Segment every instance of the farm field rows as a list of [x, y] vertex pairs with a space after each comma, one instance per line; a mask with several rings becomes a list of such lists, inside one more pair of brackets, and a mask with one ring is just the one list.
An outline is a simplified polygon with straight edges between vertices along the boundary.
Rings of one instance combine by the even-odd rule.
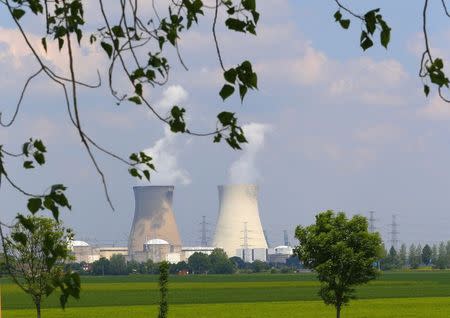
[[[317, 292], [319, 284], [311, 274], [288, 275], [252, 274], [250, 275], [220, 275], [171, 277], [169, 298], [170, 304], [170, 317], [272, 317], [290, 316], [315, 317], [333, 317], [333, 308], [324, 305], [319, 299]], [[359, 299], [344, 309], [343, 317], [450, 317], [450, 272], [403, 272], [401, 273], [386, 273], [377, 280], [364, 287], [359, 288], [357, 294]], [[157, 276], [130, 276], [126, 277], [83, 277], [82, 288], [82, 298], [78, 301], [70, 301], [68, 310], [62, 311], [58, 306], [57, 298], [53, 297], [44, 303], [43, 318], [100, 317], [143, 317], [156, 316], [158, 296]], [[5, 280], [1, 280], [3, 301], [4, 318], [33, 317], [33, 307], [29, 299], [16, 286]]]

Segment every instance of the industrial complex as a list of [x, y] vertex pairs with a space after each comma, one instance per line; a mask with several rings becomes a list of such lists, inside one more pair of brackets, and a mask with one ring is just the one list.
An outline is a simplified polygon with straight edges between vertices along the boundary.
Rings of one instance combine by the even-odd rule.
[[273, 248], [269, 248], [261, 223], [258, 204], [258, 186], [253, 184], [236, 184], [218, 186], [219, 196], [219, 211], [212, 246], [187, 247], [182, 245], [172, 206], [174, 190], [174, 186], [134, 186], [135, 210], [127, 247], [95, 247], [83, 241], [75, 241], [71, 242], [72, 251], [77, 262], [91, 263], [103, 257], [108, 258], [115, 254], [122, 254], [129, 260], [134, 260], [140, 262], [151, 260], [155, 262], [166, 261], [173, 263], [185, 261], [195, 252], [210, 254], [216, 248], [222, 248], [229, 257], [238, 256], [246, 262], [252, 262], [256, 260], [273, 263], [284, 263], [293, 254], [293, 249], [286, 240], [285, 245]]

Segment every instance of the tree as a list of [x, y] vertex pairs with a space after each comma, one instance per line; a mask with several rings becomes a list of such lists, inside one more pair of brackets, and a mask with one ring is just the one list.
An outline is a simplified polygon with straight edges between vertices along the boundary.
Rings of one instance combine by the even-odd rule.
[[417, 254], [417, 249], [415, 245], [413, 244], [411, 244], [409, 248], [408, 259], [408, 261], [410, 268], [415, 269], [416, 269], [419, 267], [420, 263], [420, 254]]
[[95, 275], [102, 275], [102, 276], [111, 274], [110, 273], [110, 260], [109, 260], [104, 257], [102, 257], [98, 260], [93, 262], [92, 267], [92, 273]]
[[336, 318], [340, 317], [342, 306], [348, 303], [354, 295], [354, 287], [368, 282], [376, 278], [378, 272], [374, 265], [381, 253], [381, 239], [378, 233], [369, 233], [367, 219], [359, 215], [354, 216], [349, 220], [343, 212], [338, 213], [328, 210], [317, 215], [315, 224], [306, 227], [298, 226], [295, 231], [295, 235], [300, 244], [295, 248], [295, 252], [302, 261], [305, 267], [316, 271], [321, 285], [319, 294], [326, 304], [334, 305], [336, 309]]
[[269, 265], [265, 262], [258, 260], [256, 260], [251, 263], [251, 267], [253, 271], [253, 272], [257, 273], [268, 270], [269, 269]]
[[170, 265], [168, 262], [164, 261], [160, 263], [159, 268], [160, 275], [159, 276], [160, 299], [159, 306], [159, 313], [158, 318], [166, 318], [168, 314], [168, 289], [169, 269]]
[[229, 259], [226, 253], [223, 249], [217, 248], [216, 247], [210, 255], [209, 254], [209, 259], [211, 266], [211, 272], [217, 274], [231, 274], [235, 272], [236, 268], [235, 269], [235, 264]]
[[440, 242], [438, 249], [438, 257], [435, 265], [440, 269], [444, 269], [448, 267], [447, 256], [446, 252], [446, 248], [444, 242]]
[[436, 264], [438, 257], [438, 252], [437, 245], [435, 244], [433, 244], [432, 249], [432, 259], [431, 261], [433, 265], [437, 265]]
[[211, 266], [210, 260], [208, 256], [208, 255], [205, 254], [200, 252], [194, 252], [188, 259], [188, 264], [191, 271], [195, 274], [206, 273], [210, 270]]
[[382, 259], [381, 266], [382, 269], [385, 270], [397, 269], [401, 267], [401, 261], [400, 257], [397, 253], [397, 252], [393, 246], [391, 246], [390, 250], [389, 248], [389, 253]]
[[402, 267], [406, 267], [407, 265], [408, 260], [407, 253], [407, 249], [406, 244], [403, 243], [400, 248], [399, 255], [400, 262]]
[[237, 269], [244, 269], [246, 265], [243, 259], [237, 256], [234, 256], [229, 258], [234, 264]]
[[71, 231], [65, 228], [59, 223], [51, 219], [33, 216], [23, 217], [22, 221], [16, 223], [8, 237], [3, 238], [6, 266], [14, 282], [26, 293], [31, 297], [36, 308], [37, 318], [41, 317], [41, 305], [43, 300], [59, 288], [61, 292], [60, 299], [61, 306], [65, 307], [69, 297], [79, 298], [80, 286], [80, 279], [78, 273], [71, 271], [70, 266], [65, 266], [71, 258], [70, 249], [68, 245], [73, 236]]
[[425, 265], [429, 265], [431, 264], [432, 256], [432, 251], [431, 247], [427, 244], [423, 247], [421, 258], [422, 256], [422, 261]]
[[111, 276], [112, 275], [123, 275], [127, 274], [127, 266], [125, 256], [121, 254], [113, 254], [110, 260], [110, 265], [109, 267]]

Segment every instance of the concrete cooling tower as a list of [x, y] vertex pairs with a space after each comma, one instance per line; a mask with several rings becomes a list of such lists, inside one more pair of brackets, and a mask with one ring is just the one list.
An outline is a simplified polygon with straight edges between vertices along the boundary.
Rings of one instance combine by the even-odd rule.
[[268, 248], [267, 243], [263, 231], [259, 215], [258, 204], [258, 186], [251, 184], [240, 184], [238, 185], [226, 185], [218, 187], [219, 193], [219, 215], [213, 242], [213, 246], [223, 248], [229, 257], [236, 256], [239, 249], [249, 249]]
[[160, 239], [166, 241], [170, 244], [170, 251], [181, 249], [181, 241], [172, 208], [174, 186], [133, 186], [135, 198], [135, 210], [133, 222], [129, 238], [129, 254], [133, 259], [136, 254], [144, 252], [144, 246], [150, 239]]

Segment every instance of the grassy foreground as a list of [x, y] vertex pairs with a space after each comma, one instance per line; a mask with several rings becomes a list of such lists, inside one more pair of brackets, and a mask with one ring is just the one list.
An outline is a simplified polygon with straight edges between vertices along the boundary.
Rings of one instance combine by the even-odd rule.
[[[169, 317], [212, 317], [216, 318], [287, 317], [334, 317], [333, 308], [323, 304], [317, 295], [319, 285], [314, 276], [310, 274], [284, 275], [253, 274], [249, 275], [219, 275], [176, 277], [171, 277], [169, 289], [170, 311]], [[417, 272], [385, 273], [380, 279], [358, 289], [357, 294], [359, 299], [343, 310], [343, 317], [450, 317], [450, 272]], [[128, 276], [126, 277], [84, 277], [82, 284], [82, 298], [78, 301], [70, 301], [67, 311], [60, 310], [56, 295], [43, 304], [43, 318], [101, 317], [138, 317], [156, 317], [158, 295], [157, 276]], [[34, 317], [33, 305], [27, 296], [9, 281], [2, 279], [0, 283], [2, 288], [4, 318]]]
[[[251, 318], [306, 317], [310, 318], [329, 317], [334, 317], [335, 313], [332, 307], [325, 306], [321, 301], [293, 301], [289, 302], [273, 302], [214, 304], [176, 305], [170, 307], [169, 317], [174, 318], [178, 317], [191, 318], [207, 317], [224, 318]], [[450, 297], [446, 298], [432, 297], [434, 298], [413, 298], [393, 299], [359, 300], [353, 302], [351, 306], [344, 308], [342, 315], [347, 318], [413, 318], [418, 317], [448, 318], [450, 311]], [[124, 306], [122, 307], [91, 307], [69, 308], [65, 311], [56, 308], [43, 310], [43, 317], [60, 318], [76, 318], [80, 317], [99, 318], [131, 318], [157, 317], [157, 306]], [[4, 312], [4, 318], [26, 318], [33, 317], [34, 312], [30, 310], [14, 310]]]

